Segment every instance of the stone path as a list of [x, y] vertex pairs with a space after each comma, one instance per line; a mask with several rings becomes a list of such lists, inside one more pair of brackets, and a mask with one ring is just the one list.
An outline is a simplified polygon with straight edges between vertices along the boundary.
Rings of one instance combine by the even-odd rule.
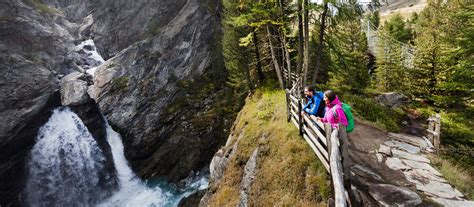
[[[382, 143], [376, 153], [376, 155], [378, 162], [383, 163], [391, 169], [401, 171], [407, 180], [415, 186], [418, 191], [420, 191], [435, 202], [445, 206], [461, 207], [465, 206], [474, 207], [474, 201], [469, 201], [465, 199], [463, 194], [451, 186], [442, 176], [443, 175], [430, 165], [430, 161], [423, 153], [432, 151], [432, 145], [426, 139], [409, 135], [389, 133], [389, 140]], [[376, 185], [371, 191], [369, 188], [369, 193], [371, 193], [374, 198], [382, 196], [375, 192], [379, 191], [390, 192], [386, 190], [387, 186], [383, 185]], [[413, 203], [410, 204], [416, 204], [418, 201], [413, 195]], [[401, 191], [409, 194], [409, 191]]]

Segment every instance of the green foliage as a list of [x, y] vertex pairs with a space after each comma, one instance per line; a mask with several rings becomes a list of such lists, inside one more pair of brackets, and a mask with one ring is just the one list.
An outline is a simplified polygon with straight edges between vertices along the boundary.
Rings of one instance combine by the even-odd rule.
[[111, 90], [115, 92], [118, 91], [125, 90], [128, 86], [129, 81], [129, 77], [125, 76], [120, 76], [122, 77], [117, 77], [112, 80], [111, 83], [112, 88]]
[[[248, 33], [249, 29], [247, 28], [237, 27], [230, 21], [240, 13], [237, 8], [239, 1], [235, 0], [223, 0], [223, 14], [224, 16], [222, 24], [224, 30], [222, 42], [223, 53], [225, 66], [229, 74], [228, 81], [228, 85], [231, 86], [237, 97], [241, 97], [240, 100], [244, 98], [251, 88], [252, 85], [250, 77], [249, 70], [251, 59], [250, 52], [248, 48], [239, 45], [239, 38]], [[239, 105], [243, 105], [242, 101]]]
[[380, 15], [378, 10], [372, 13], [368, 16], [369, 21], [371, 24], [375, 29], [379, 28], [380, 24]]
[[394, 14], [396, 15], [392, 15], [388, 21], [386, 21], [382, 27], [382, 29], [385, 33], [399, 42], [408, 43], [408, 41], [412, 39], [412, 34], [411, 29], [407, 27], [405, 21], [399, 13]]
[[381, 105], [371, 98], [363, 95], [343, 94], [340, 98], [346, 103], [347, 103], [353, 107], [353, 110], [357, 116], [361, 117], [366, 120], [373, 122], [385, 129], [392, 132], [397, 132], [400, 130], [400, 126], [398, 124], [402, 118], [404, 113], [399, 110], [393, 110]]
[[328, 28], [327, 38], [327, 42], [329, 49], [329, 70], [330, 78], [329, 83], [331, 87], [345, 87], [346, 90], [355, 91], [360, 91], [367, 87], [369, 82], [369, 76], [366, 63], [366, 59], [367, 43], [365, 35], [360, 26], [360, 20], [363, 18], [361, 9], [356, 1], [349, 1], [349, 4], [344, 4], [338, 8], [340, 12], [335, 18], [338, 22]]
[[411, 82], [413, 86], [412, 91], [416, 96], [434, 101], [436, 105], [441, 107], [452, 106], [463, 106], [463, 101], [472, 98], [472, 90], [474, 87], [474, 62], [473, 58], [474, 36], [473, 22], [474, 12], [474, 6], [468, 1], [457, 0], [444, 3], [443, 1], [431, 1], [426, 8], [422, 11], [417, 20], [415, 45], [417, 50], [415, 57], [415, 68]]
[[41, 12], [41, 13], [46, 14], [52, 14], [60, 12], [57, 9], [49, 7], [49, 6], [41, 2], [41, 0], [31, 0], [31, 2], [35, 8]]

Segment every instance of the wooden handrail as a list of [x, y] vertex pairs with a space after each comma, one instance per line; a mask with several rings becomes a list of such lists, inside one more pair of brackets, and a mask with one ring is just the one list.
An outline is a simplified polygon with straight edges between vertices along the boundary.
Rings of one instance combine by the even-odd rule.
[[345, 131], [345, 127], [341, 125], [334, 129], [328, 124], [324, 124], [316, 119], [316, 117], [311, 115], [301, 115], [302, 105], [301, 99], [296, 97], [297, 86], [299, 81], [295, 81], [295, 85], [290, 89], [286, 90], [287, 97], [288, 121], [293, 123], [299, 130], [301, 135], [311, 148], [331, 176], [331, 180], [333, 185], [334, 197], [335, 205], [338, 207], [344, 207], [350, 204], [350, 195], [346, 192], [350, 192], [350, 165], [348, 155], [347, 135]]

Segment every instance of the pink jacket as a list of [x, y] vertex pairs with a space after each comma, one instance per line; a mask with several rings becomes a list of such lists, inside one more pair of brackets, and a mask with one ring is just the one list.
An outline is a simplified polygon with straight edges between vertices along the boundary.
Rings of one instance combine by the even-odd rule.
[[[345, 126], [347, 126], [348, 122], [344, 112], [342, 108], [341, 102], [339, 100], [337, 96], [336, 97], [327, 107], [326, 105], [325, 116], [320, 120], [324, 123], [330, 123], [332, 127], [335, 128], [337, 127], [338, 123], [340, 123]], [[334, 116], [334, 110], [336, 113], [337, 117]]]

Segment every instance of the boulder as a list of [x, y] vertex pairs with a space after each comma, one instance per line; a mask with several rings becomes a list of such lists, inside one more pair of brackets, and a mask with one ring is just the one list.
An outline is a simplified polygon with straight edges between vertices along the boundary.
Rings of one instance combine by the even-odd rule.
[[375, 100], [381, 104], [388, 107], [393, 108], [397, 108], [402, 105], [409, 100], [408, 99], [405, 95], [395, 92], [390, 92], [388, 93], [384, 93], [376, 97]]
[[61, 95], [61, 104], [64, 106], [75, 105], [79, 105], [85, 103], [90, 100], [89, 96], [87, 92], [88, 88], [88, 84], [86, 80], [81, 80], [82, 77], [86, 78], [84, 74], [77, 73], [73, 73], [69, 75], [64, 77], [61, 81], [60, 91]]

